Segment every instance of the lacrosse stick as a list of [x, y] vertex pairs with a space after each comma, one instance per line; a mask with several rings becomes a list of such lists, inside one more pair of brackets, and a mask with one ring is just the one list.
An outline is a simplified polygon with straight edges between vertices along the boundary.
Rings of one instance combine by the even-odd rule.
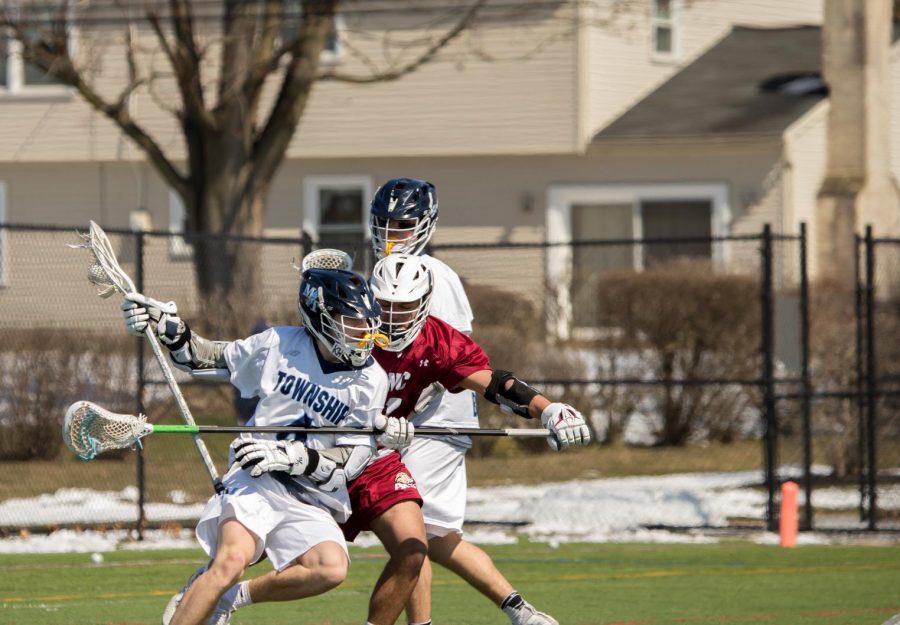
[[337, 249], [329, 248], [323, 248], [311, 252], [303, 257], [300, 268], [301, 272], [311, 268], [333, 269], [337, 269], [349, 271], [352, 270], [353, 260], [347, 253]]
[[[63, 427], [63, 439], [67, 447], [84, 460], [89, 460], [106, 451], [127, 448], [140, 443], [141, 439], [153, 433], [183, 434], [216, 433], [224, 434], [249, 433], [363, 434], [376, 435], [382, 432], [370, 429], [346, 427], [323, 427], [319, 428], [284, 426], [223, 426], [155, 425], [147, 423], [145, 416], [114, 413], [89, 401], [80, 401], [71, 405], [66, 412]], [[519, 437], [548, 436], [549, 432], [545, 429], [498, 429], [460, 428], [423, 428], [415, 429], [415, 435], [434, 436], [445, 435], [494, 436]]]
[[[102, 290], [97, 293], [101, 298], [107, 298], [117, 292], [123, 295], [135, 294], [137, 290], [134, 283], [119, 265], [111, 244], [106, 234], [99, 225], [91, 220], [89, 233], [82, 236], [84, 243], [79, 246], [70, 246], [87, 248], [93, 253], [94, 261], [89, 269], [88, 280]], [[153, 331], [148, 323], [144, 333], [161, 368], [165, 379], [186, 424], [192, 427], [196, 424]], [[194, 433], [194, 441], [217, 493], [225, 491], [223, 485], [207, 448], [198, 433]], [[174, 302], [165, 303], [147, 298], [149, 303], [165, 312], [174, 313]]]

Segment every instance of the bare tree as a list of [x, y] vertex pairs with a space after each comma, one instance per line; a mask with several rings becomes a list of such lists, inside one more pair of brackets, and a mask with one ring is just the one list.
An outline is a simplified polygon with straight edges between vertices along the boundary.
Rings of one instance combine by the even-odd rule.
[[[364, 73], [350, 75], [319, 61], [329, 39], [336, 36], [335, 17], [339, 8], [353, 10], [354, 3], [337, 0], [159, 0], [22, 0], [0, 4], [0, 22], [20, 44], [24, 61], [74, 89], [91, 106], [113, 121], [145, 154], [147, 160], [184, 202], [187, 232], [211, 235], [262, 235], [265, 205], [270, 185], [302, 117], [315, 83], [321, 80], [360, 83], [395, 80], [420, 68], [472, 25], [486, 0], [473, 0], [467, 3], [403, 2], [404, 11], [422, 10], [431, 26], [427, 36], [408, 42], [385, 63], [364, 62]], [[247, 302], [257, 288], [258, 246], [224, 244], [201, 237], [194, 242], [195, 276], [204, 299], [227, 303], [236, 292]], [[103, 53], [85, 54], [84, 47], [103, 45], [95, 40], [99, 24], [120, 33], [128, 70], [127, 77], [112, 95], [98, 85], [96, 65]], [[174, 154], [132, 113], [130, 102], [137, 92], [154, 94], [158, 105], [172, 114], [183, 137], [183, 154]], [[398, 4], [358, 2], [355, 10], [398, 10]]]

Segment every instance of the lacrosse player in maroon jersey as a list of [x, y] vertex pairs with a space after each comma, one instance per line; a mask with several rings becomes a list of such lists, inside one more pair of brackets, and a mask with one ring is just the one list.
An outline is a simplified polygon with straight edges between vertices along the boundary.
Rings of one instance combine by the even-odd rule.
[[[537, 612], [520, 597], [484, 551], [462, 538], [467, 489], [465, 456], [472, 443], [469, 436], [415, 437], [410, 446], [402, 449], [403, 462], [413, 475], [424, 501], [422, 511], [429, 541], [429, 557], [449, 568], [504, 610], [514, 625], [548, 625], [557, 622], [550, 617]], [[424, 252], [438, 221], [439, 207], [436, 189], [428, 181], [398, 177], [383, 184], [376, 193], [370, 207], [370, 227], [374, 252], [379, 259], [397, 253], [417, 255], [432, 272], [434, 287], [428, 314], [437, 317], [465, 335], [472, 334], [473, 313], [459, 276], [448, 265]], [[474, 392], [467, 390], [451, 394], [436, 383], [424, 391], [410, 417], [416, 427], [479, 427]], [[426, 559], [407, 609], [409, 623], [429, 623], [431, 615], [431, 566]]]
[[[384, 413], [389, 417], [409, 417], [424, 390], [436, 382], [453, 392], [466, 388], [477, 392], [506, 409], [526, 418], [539, 418], [550, 431], [548, 441], [554, 449], [589, 443], [590, 434], [582, 416], [570, 405], [554, 403], [506, 371], [492, 370], [487, 355], [474, 341], [445, 322], [428, 314], [434, 286], [432, 272], [420, 257], [394, 253], [376, 263], [370, 283], [382, 309], [382, 332], [390, 337], [389, 345], [373, 349], [373, 355], [388, 375], [389, 387]], [[352, 541], [361, 531], [372, 528], [392, 555], [393, 568], [388, 564], [370, 601], [369, 620], [370, 625], [393, 623], [402, 611], [417, 576], [404, 568], [404, 558], [393, 556], [399, 545], [416, 541], [422, 517], [417, 508], [422, 501], [414, 479], [395, 449], [382, 448], [374, 461], [348, 485], [352, 510], [351, 518], [341, 526], [347, 539]], [[461, 537], [465, 494], [464, 467], [445, 476], [444, 487], [452, 492], [442, 494], [436, 484], [445, 468], [446, 457], [436, 453], [432, 463], [433, 497], [445, 497], [444, 507], [461, 506], [457, 520], [445, 523], [456, 527], [428, 532], [429, 556], [455, 572], [500, 606], [514, 625], [552, 625], [558, 622], [528, 604], [499, 572], [487, 554]], [[264, 462], [255, 464], [263, 470], [285, 471], [283, 466], [270, 469]], [[261, 453], [272, 442], [260, 441], [257, 447]], [[380, 589], [391, 589], [392, 593], [380, 593]], [[419, 466], [429, 466], [424, 459]]]

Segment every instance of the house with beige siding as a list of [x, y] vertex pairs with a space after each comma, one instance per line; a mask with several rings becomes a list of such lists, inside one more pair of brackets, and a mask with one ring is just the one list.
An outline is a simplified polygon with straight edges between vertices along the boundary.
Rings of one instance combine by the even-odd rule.
[[[268, 197], [266, 231], [274, 236], [309, 237], [320, 245], [350, 238], [365, 243], [367, 202], [382, 181], [395, 176], [425, 177], [437, 186], [441, 209], [435, 243], [530, 242], [758, 233], [766, 222], [777, 232], [796, 233], [801, 220], [813, 226], [817, 193], [823, 177], [829, 100], [821, 75], [823, 0], [598, 0], [594, 2], [549, 2], [515, 20], [487, 19], [445, 49], [433, 61], [397, 81], [361, 85], [319, 82]], [[177, 199], [139, 151], [113, 125], [68, 90], [31, 74], [8, 44], [0, 94], [0, 222], [84, 225], [90, 218], [106, 226], [127, 228], [139, 215], [151, 229], [179, 231], [184, 213]], [[571, 276], [609, 267], [639, 267], [648, 260], [642, 253], [579, 255], [561, 249], [548, 253], [538, 248], [515, 257], [517, 285], [538, 301], [547, 282], [566, 285]], [[385, 36], [415, 39], [421, 17], [348, 12], [339, 19], [339, 36], [324, 62], [356, 67], [362, 55], [377, 58]], [[96, 83], [109, 94], [128, 71], [112, 25], [96, 24], [97, 32], [79, 33], [97, 58]], [[177, 161], [182, 139], [160, 93], [135, 93], [131, 111]], [[467, 281], [508, 287], [510, 268], [502, 252], [446, 253], [445, 257]], [[166, 297], [190, 297], [189, 249], [174, 244], [155, 251], [185, 268], [166, 285]], [[740, 265], [740, 250], [708, 245], [691, 251], [723, 267]], [[17, 279], [7, 240], [0, 240], [5, 249], [0, 305], [15, 292]], [[890, 116], [891, 172], [900, 170], [900, 114]], [[892, 94], [900, 90], [900, 46], [892, 47], [890, 73]]]

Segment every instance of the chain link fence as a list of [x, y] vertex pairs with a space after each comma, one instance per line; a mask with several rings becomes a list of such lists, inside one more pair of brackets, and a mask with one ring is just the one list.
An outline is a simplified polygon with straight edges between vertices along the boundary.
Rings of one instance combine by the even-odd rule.
[[[544, 440], [480, 438], [468, 458], [471, 485], [695, 471], [750, 471], [759, 476], [752, 480], [759, 506], [731, 523], [775, 524], [779, 484], [786, 479], [806, 480], [807, 491], [835, 484], [832, 435], [848, 400], [852, 423], [860, 395], [847, 400], [827, 397], [828, 391], [856, 389], [857, 378], [822, 383], [810, 334], [828, 336], [830, 326], [810, 324], [810, 298], [805, 279], [805, 238], [773, 235], [767, 230], [756, 236], [505, 244], [441, 243], [429, 251], [459, 272], [475, 312], [475, 338], [487, 351], [494, 367], [512, 370], [550, 396], [571, 402], [586, 414], [601, 449], [575, 450], [564, 459], [549, 452]], [[89, 399], [118, 412], [146, 414], [153, 423], [180, 423], [182, 418], [144, 341], [124, 335], [118, 298], [100, 300], [86, 280], [89, 252], [66, 247], [79, 242], [75, 229], [0, 225], [3, 255], [0, 273], [0, 463], [17, 479], [0, 482], [0, 533], [27, 527], [97, 524], [116, 526], [191, 524], [213, 489], [189, 437], [149, 437], [141, 450], [104, 455], [90, 463], [81, 462], [61, 446], [60, 423], [66, 407], [77, 399]], [[123, 268], [147, 295], [178, 302], [179, 313], [201, 335], [217, 339], [242, 338], [271, 325], [295, 324], [299, 261], [313, 243], [295, 239], [198, 237], [186, 238], [162, 232], [107, 231]], [[175, 374], [198, 423], [229, 426], [246, 418], [253, 405], [236, 397], [229, 384], [200, 383], [181, 373]], [[479, 408], [483, 427], [528, 426], [481, 401]], [[895, 419], [883, 432], [894, 437], [893, 453], [885, 443], [878, 454], [887, 478], [898, 465]], [[219, 471], [225, 472], [229, 436], [204, 437]], [[42, 515], [40, 496], [70, 501], [64, 514]], [[362, 272], [372, 264], [368, 250], [351, 250]], [[207, 281], [215, 273], [234, 283], [229, 294]], [[97, 511], [96, 493], [112, 492], [115, 506], [105, 497], [102, 511]], [[36, 502], [23, 513], [16, 500]], [[807, 527], [814, 526], [811, 502]]]

